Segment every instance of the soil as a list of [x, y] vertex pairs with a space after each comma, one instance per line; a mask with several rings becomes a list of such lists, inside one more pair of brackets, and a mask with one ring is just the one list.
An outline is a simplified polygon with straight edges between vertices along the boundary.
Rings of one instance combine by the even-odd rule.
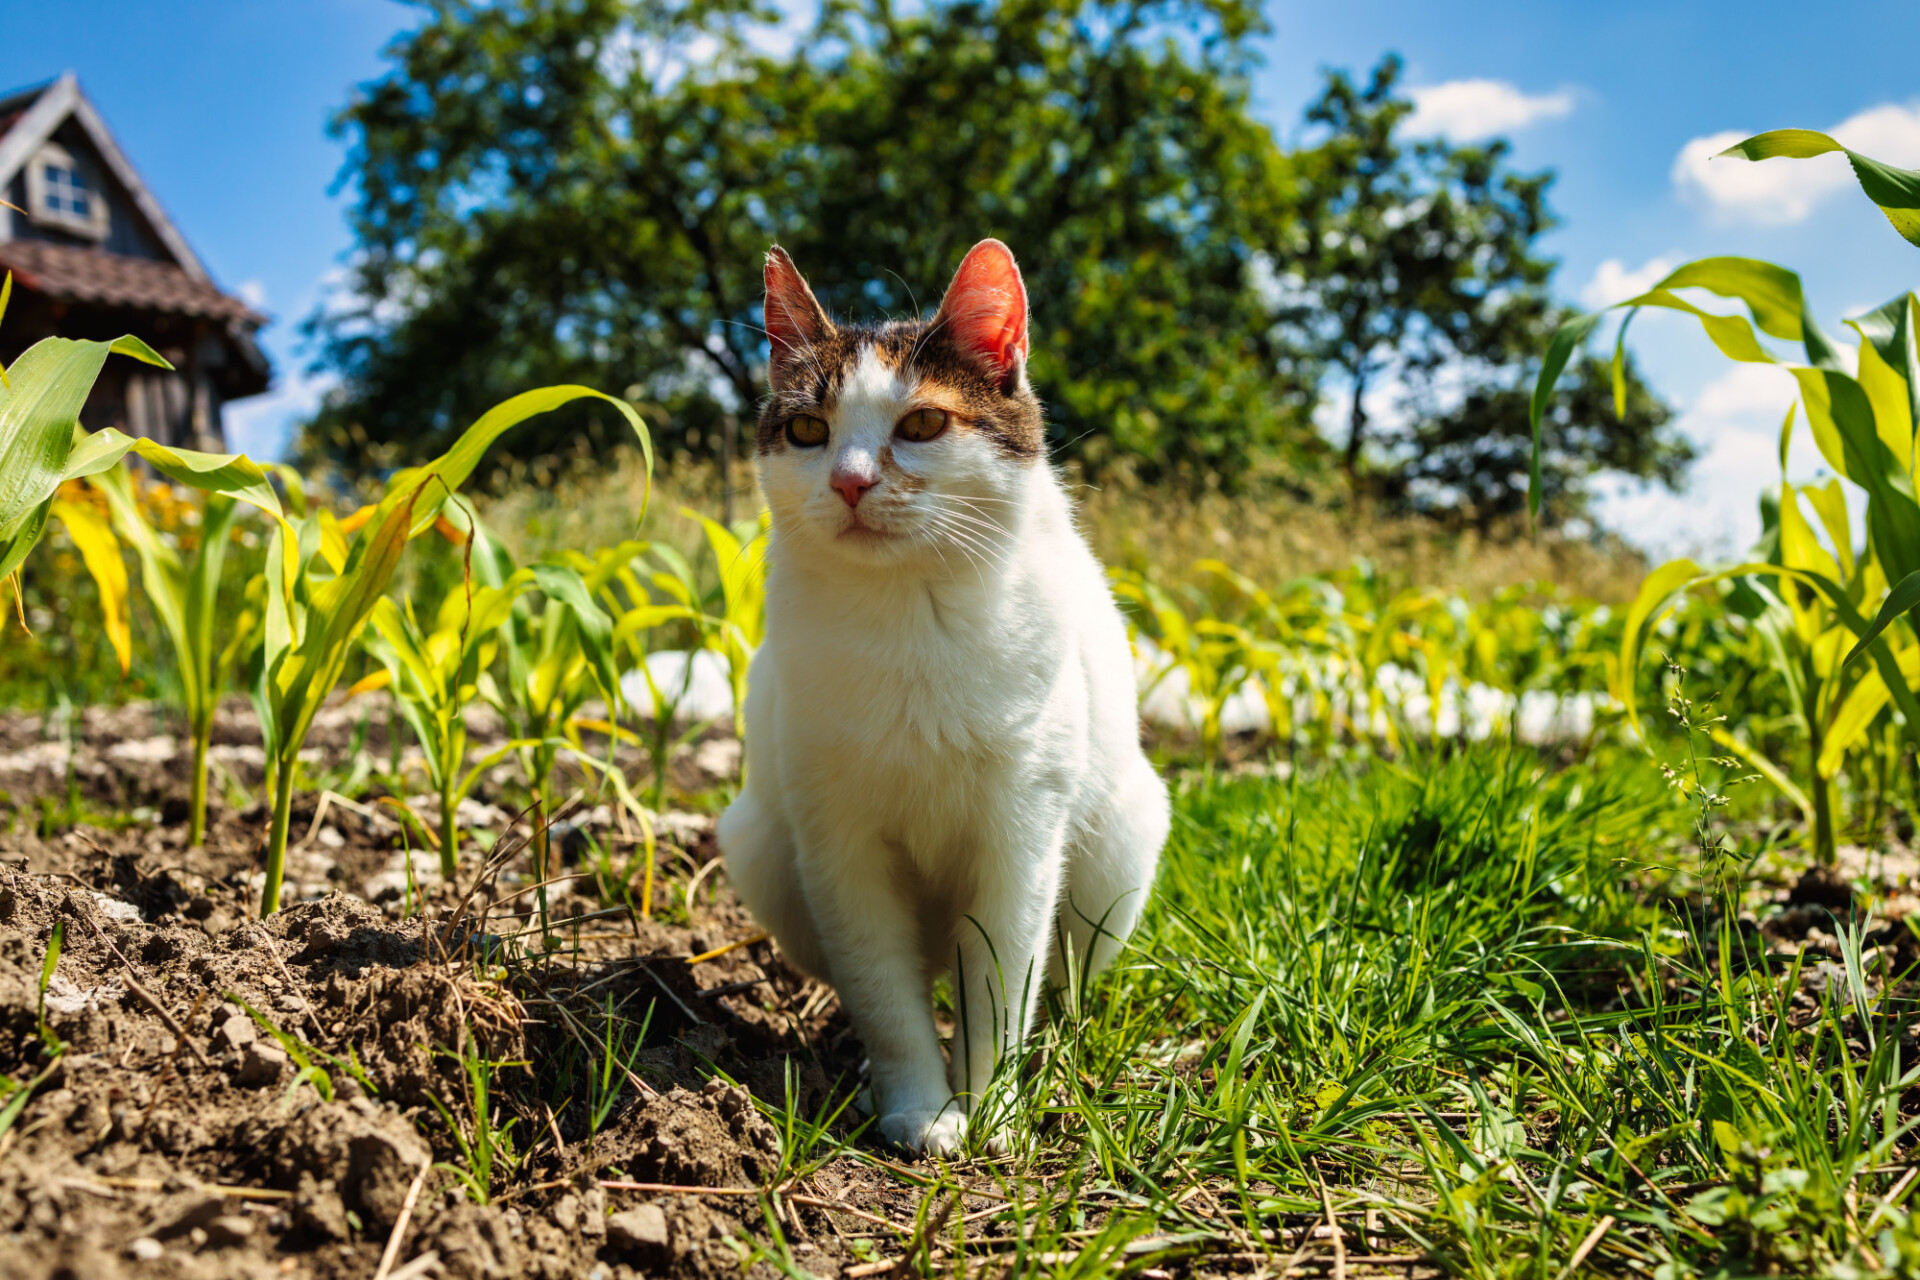
[[[546, 892], [552, 950], [540, 951], [527, 824], [485, 802], [468, 815], [499, 838], [485, 867], [472, 848], [456, 884], [441, 883], [431, 854], [413, 853], [384, 809], [329, 797], [296, 805], [284, 911], [258, 919], [263, 810], [215, 807], [205, 845], [186, 847], [184, 764], [149, 708], [90, 709], [67, 746], [30, 717], [0, 717], [0, 1071], [33, 1089], [0, 1142], [0, 1278], [375, 1276], [396, 1222], [405, 1225], [388, 1277], [737, 1277], [773, 1212], [799, 1264], [825, 1278], [860, 1260], [852, 1240], [895, 1241], [863, 1213], [910, 1233], [919, 1198], [871, 1159], [835, 1158], [771, 1202], [756, 1192], [780, 1172], [782, 1142], [751, 1099], [795, 1100], [808, 1115], [849, 1102], [860, 1075], [859, 1048], [829, 991], [789, 970], [765, 941], [688, 961], [757, 935], [714, 869], [710, 818], [665, 814], [654, 868], [663, 904], [653, 920], [608, 908], [583, 862], [564, 862]], [[481, 1203], [453, 1169], [467, 1170], [477, 1083], [510, 1141]], [[613, 1071], [596, 1127], [584, 1050], [603, 1047], [609, 1012], [647, 1027], [640, 1048]], [[611, 812], [574, 807], [554, 828], [556, 854], [574, 858], [590, 836], [613, 848], [625, 838]], [[242, 707], [223, 715], [215, 756], [241, 786], [259, 789]], [[337, 715], [314, 734], [322, 764], [358, 745], [381, 751], [380, 735]], [[61, 830], [44, 815], [53, 806], [96, 818]], [[62, 943], [42, 996], [41, 971], [57, 929]], [[66, 1050], [47, 1065], [41, 1022]], [[476, 1082], [470, 1062], [498, 1063]], [[839, 1133], [859, 1123], [848, 1105]]]

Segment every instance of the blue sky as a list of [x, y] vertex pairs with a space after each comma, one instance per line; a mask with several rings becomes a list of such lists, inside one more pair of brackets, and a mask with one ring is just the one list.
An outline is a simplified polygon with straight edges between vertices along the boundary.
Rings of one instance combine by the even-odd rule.
[[[1389, 48], [1404, 56], [1422, 127], [1464, 139], [1492, 130], [1512, 137], [1520, 166], [1558, 171], [1553, 203], [1567, 224], [1546, 242], [1563, 263], [1556, 285], [1568, 302], [1605, 303], [1675, 263], [1712, 253], [1766, 257], [1801, 271], [1824, 323], [1920, 285], [1920, 252], [1900, 241], [1835, 162], [1705, 162], [1709, 139], [1776, 127], [1845, 128], [1846, 140], [1890, 162], [1920, 167], [1920, 5], [1910, 0], [1862, 0], [1835, 11], [1795, 5], [1618, 1], [1597, 5], [1346, 0], [1338, 5], [1285, 1], [1269, 8], [1274, 29], [1256, 91], [1261, 114], [1290, 140], [1326, 65], [1364, 72]], [[15, 87], [74, 69], [127, 151], [219, 280], [246, 293], [277, 319], [263, 336], [277, 367], [277, 391], [233, 411], [237, 447], [270, 454], [316, 394], [296, 332], [350, 244], [332, 186], [343, 154], [324, 123], [358, 83], [381, 72], [380, 49], [418, 13], [390, 0], [179, 0], [168, 6], [97, 0], [89, 5], [12, 6], [0, 52], [0, 86]], [[1778, 371], [1730, 367], [1678, 318], [1647, 316], [1635, 324], [1636, 349], [1653, 382], [1680, 410], [1703, 455], [1686, 497], [1619, 491], [1603, 507], [1611, 522], [1655, 549], [1735, 550], [1755, 532], [1754, 497], [1777, 473], [1773, 439], [1792, 392]], [[1811, 478], [1818, 458], [1796, 452], [1794, 470]]]

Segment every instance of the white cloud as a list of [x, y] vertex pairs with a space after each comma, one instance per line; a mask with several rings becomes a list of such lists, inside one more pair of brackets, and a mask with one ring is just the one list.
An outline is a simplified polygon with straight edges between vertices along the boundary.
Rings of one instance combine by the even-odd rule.
[[1574, 107], [1574, 93], [1564, 89], [1547, 94], [1530, 95], [1508, 82], [1475, 78], [1415, 88], [1409, 91], [1416, 107], [1405, 126], [1410, 133], [1421, 135], [1444, 135], [1460, 143], [1481, 139], [1569, 115]]
[[334, 383], [332, 376], [311, 375], [296, 367], [294, 371], [284, 374], [267, 393], [230, 403], [223, 411], [228, 450], [247, 454], [260, 462], [282, 458], [291, 442], [294, 428], [317, 410], [324, 394]]
[[265, 284], [257, 279], [250, 279], [237, 286], [235, 292], [239, 298], [255, 311], [265, 311], [268, 303], [268, 294]]
[[1663, 255], [1649, 260], [1637, 268], [1628, 268], [1621, 259], [1609, 259], [1601, 263], [1594, 274], [1579, 292], [1580, 301], [1590, 309], [1597, 310], [1644, 293], [1678, 266], [1681, 260], [1678, 255]]
[[[1739, 220], [1765, 225], [1787, 225], [1803, 221], [1826, 197], [1855, 184], [1845, 158], [1836, 152], [1806, 160], [1777, 159], [1755, 162], [1736, 157], [1714, 158], [1722, 151], [1756, 131], [1725, 131], [1691, 140], [1679, 151], [1670, 176], [1681, 196], [1706, 210], [1717, 222]], [[1865, 110], [1824, 131], [1851, 149], [1900, 167], [1920, 166], [1920, 98], [1906, 105], [1886, 103]]]

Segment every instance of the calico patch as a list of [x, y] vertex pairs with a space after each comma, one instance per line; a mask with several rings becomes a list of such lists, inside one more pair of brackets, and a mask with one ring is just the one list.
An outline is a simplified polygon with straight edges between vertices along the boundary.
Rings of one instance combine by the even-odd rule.
[[926, 401], [954, 415], [950, 428], [983, 433], [1009, 460], [1034, 461], [1044, 454], [1044, 415], [1024, 373], [1028, 347], [1028, 303], [1024, 283], [1010, 250], [997, 240], [985, 240], [968, 252], [932, 320], [845, 327], [834, 325], [786, 253], [777, 247], [769, 251], [765, 270], [767, 327], [771, 345], [773, 394], [762, 407], [757, 434], [758, 451], [763, 455], [786, 450], [785, 423], [798, 414], [813, 414], [829, 421], [846, 380], [869, 349], [889, 368], [919, 386]]

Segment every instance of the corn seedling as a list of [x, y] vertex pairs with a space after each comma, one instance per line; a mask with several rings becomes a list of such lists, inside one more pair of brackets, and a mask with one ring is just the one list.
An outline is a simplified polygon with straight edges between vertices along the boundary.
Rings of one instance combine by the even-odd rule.
[[46, 1053], [56, 1057], [65, 1051], [65, 1046], [46, 1020], [46, 997], [62, 951], [64, 932], [64, 922], [56, 921], [52, 927], [37, 984], [37, 1033]]
[[521, 594], [536, 585], [536, 573], [523, 568], [497, 587], [465, 585], [447, 593], [431, 632], [419, 625], [410, 602], [398, 606], [390, 599], [378, 600], [371, 616], [372, 632], [363, 642], [384, 669], [354, 685], [355, 694], [382, 686], [390, 688], [397, 706], [422, 749], [439, 812], [438, 846], [442, 877], [450, 881], [455, 874], [460, 837], [457, 820], [458, 806], [485, 772], [511, 752], [541, 745], [528, 739], [514, 739], [468, 767], [465, 710], [476, 696], [481, 675], [492, 663], [498, 649], [497, 632]]
[[623, 414], [651, 455], [645, 426], [630, 405], [587, 388], [561, 385], [521, 394], [495, 407], [468, 428], [445, 454], [426, 466], [401, 471], [390, 480], [381, 501], [340, 522], [324, 509], [302, 521], [297, 531], [282, 526], [268, 555], [269, 590], [262, 656], [253, 693], [273, 778], [274, 799], [261, 908], [265, 915], [278, 909], [298, 755], [316, 714], [336, 686], [356, 642], [387, 589], [408, 540], [433, 527], [448, 499], [466, 480], [494, 440], [521, 421], [586, 396], [606, 400]]
[[[527, 584], [537, 588], [544, 602], [537, 612], [523, 599], [515, 599], [495, 630], [505, 667], [499, 679], [484, 669], [476, 675], [476, 690], [508, 722], [526, 783], [535, 800], [534, 843], [537, 876], [544, 881], [548, 852], [547, 820], [554, 811], [553, 775], [560, 750], [571, 747], [582, 762], [592, 761], [580, 739], [576, 715], [588, 700], [599, 695], [612, 718], [607, 727], [617, 733], [619, 681], [613, 646], [613, 621], [594, 599], [597, 584], [567, 565], [537, 565], [513, 572], [505, 554], [476, 527], [476, 571], [488, 584], [504, 589], [517, 572], [529, 575]], [[543, 911], [546, 891], [539, 891]]]
[[[216, 633], [215, 602], [238, 503], [225, 495], [211, 492], [205, 499], [197, 546], [184, 557], [163, 541], [144, 516], [127, 472], [117, 469], [94, 477], [93, 486], [106, 497], [119, 538], [134, 548], [141, 566], [142, 584], [149, 603], [168, 639], [175, 664], [192, 745], [189, 845], [203, 841], [206, 821], [208, 754], [214, 715], [235, 657], [252, 637], [255, 616], [248, 612], [228, 628], [224, 645]], [[121, 647], [122, 670], [126, 669], [128, 653]]]

